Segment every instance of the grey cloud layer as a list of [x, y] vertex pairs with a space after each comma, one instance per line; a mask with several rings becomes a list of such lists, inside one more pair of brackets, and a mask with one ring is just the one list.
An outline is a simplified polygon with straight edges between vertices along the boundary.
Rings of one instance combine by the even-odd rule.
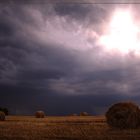
[[[1, 95], [3, 100], [2, 104], [10, 106], [10, 102], [14, 105], [12, 109], [18, 104], [14, 103], [18, 97], [23, 103], [22, 98], [28, 98], [27, 102], [29, 103], [33, 99], [34, 103], [30, 106], [36, 106], [36, 108], [42, 107], [49, 106], [53, 111], [49, 113], [54, 113], [53, 102], [56, 100], [55, 105], [59, 104], [61, 108], [61, 103], [68, 105], [68, 103], [64, 102], [64, 99], [71, 98], [69, 102], [73, 100], [78, 101], [80, 110], [82, 105], [83, 99], [79, 99], [87, 97], [85, 108], [88, 108], [88, 101], [91, 97], [99, 99], [105, 96], [111, 100], [103, 101], [101, 106], [108, 105], [114, 101], [113, 96], [116, 96], [116, 100], [128, 99], [139, 95], [139, 74], [140, 64], [138, 59], [129, 54], [123, 57], [119, 54], [111, 54], [103, 51], [102, 46], [99, 46], [95, 43], [102, 32], [102, 25], [107, 25], [108, 17], [111, 10], [116, 6], [85, 4], [87, 5], [79, 4], [46, 4], [44, 5], [40, 4], [36, 5], [32, 4], [28, 5], [27, 4], [19, 5], [14, 4], [10, 5], [8, 4], [2, 5], [1, 3], [0, 18], [0, 88], [3, 93]], [[34, 104], [40, 104], [40, 106], [38, 107]], [[62, 108], [61, 112], [67, 108]], [[11, 97], [14, 101], [10, 101]], [[8, 87], [11, 90], [7, 90]], [[96, 106], [96, 103], [92, 104]], [[7, 96], [7, 101], [5, 101]], [[19, 106], [24, 106], [23, 104]]]

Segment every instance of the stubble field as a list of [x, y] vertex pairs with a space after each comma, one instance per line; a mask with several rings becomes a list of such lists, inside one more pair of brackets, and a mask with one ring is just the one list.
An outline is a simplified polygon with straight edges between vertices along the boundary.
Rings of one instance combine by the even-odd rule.
[[119, 129], [110, 128], [107, 124], [104, 116], [92, 117], [94, 116], [78, 116], [52, 117], [40, 118], [36, 118], [33, 116], [8, 116], [4, 122], [0, 122], [0, 140], [140, 140], [140, 128], [138, 129], [119, 130]]

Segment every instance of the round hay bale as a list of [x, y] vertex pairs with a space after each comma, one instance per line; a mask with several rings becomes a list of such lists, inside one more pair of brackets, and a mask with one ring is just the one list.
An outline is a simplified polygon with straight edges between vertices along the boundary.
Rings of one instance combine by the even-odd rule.
[[45, 113], [42, 111], [37, 111], [35, 114], [36, 118], [44, 118], [45, 117]]
[[70, 116], [79, 116], [75, 113]]
[[106, 113], [106, 116], [107, 122], [109, 125], [109, 126], [118, 128], [122, 129], [131, 128], [137, 128], [140, 124], [140, 111], [139, 107], [135, 104], [130, 102], [120, 102], [122, 103], [118, 103], [111, 106]]
[[1, 111], [0, 112], [0, 121], [4, 121], [5, 119], [5, 113]]
[[80, 116], [88, 116], [90, 115], [86, 112], [82, 112], [81, 111]]

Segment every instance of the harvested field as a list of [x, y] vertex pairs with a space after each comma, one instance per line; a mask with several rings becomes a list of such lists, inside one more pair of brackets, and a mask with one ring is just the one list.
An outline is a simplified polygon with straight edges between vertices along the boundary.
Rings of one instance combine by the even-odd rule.
[[93, 117], [91, 116], [78, 116], [58, 117], [54, 117], [36, 118], [33, 116], [8, 116], [4, 122], [0, 122], [0, 140], [133, 140], [139, 140], [140, 138], [140, 129], [133, 129], [123, 130], [110, 128], [107, 124], [104, 116]]

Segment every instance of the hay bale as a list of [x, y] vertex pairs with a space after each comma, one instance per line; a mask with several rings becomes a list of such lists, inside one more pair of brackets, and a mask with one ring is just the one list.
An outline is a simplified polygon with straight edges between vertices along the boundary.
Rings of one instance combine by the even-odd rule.
[[1, 111], [0, 112], [0, 121], [4, 121], [5, 119], [5, 113]]
[[90, 115], [86, 112], [82, 112], [81, 111], [80, 116], [88, 116]]
[[75, 113], [70, 116], [79, 116]]
[[45, 117], [45, 113], [42, 111], [37, 111], [35, 114], [36, 118], [44, 118]]
[[114, 105], [110, 107], [106, 113], [106, 116], [107, 122], [109, 125], [109, 126], [123, 129], [123, 128], [127, 129], [125, 128], [137, 128], [140, 124], [140, 111], [139, 107], [135, 104], [130, 102], [122, 102], [120, 103], [114, 104]]

